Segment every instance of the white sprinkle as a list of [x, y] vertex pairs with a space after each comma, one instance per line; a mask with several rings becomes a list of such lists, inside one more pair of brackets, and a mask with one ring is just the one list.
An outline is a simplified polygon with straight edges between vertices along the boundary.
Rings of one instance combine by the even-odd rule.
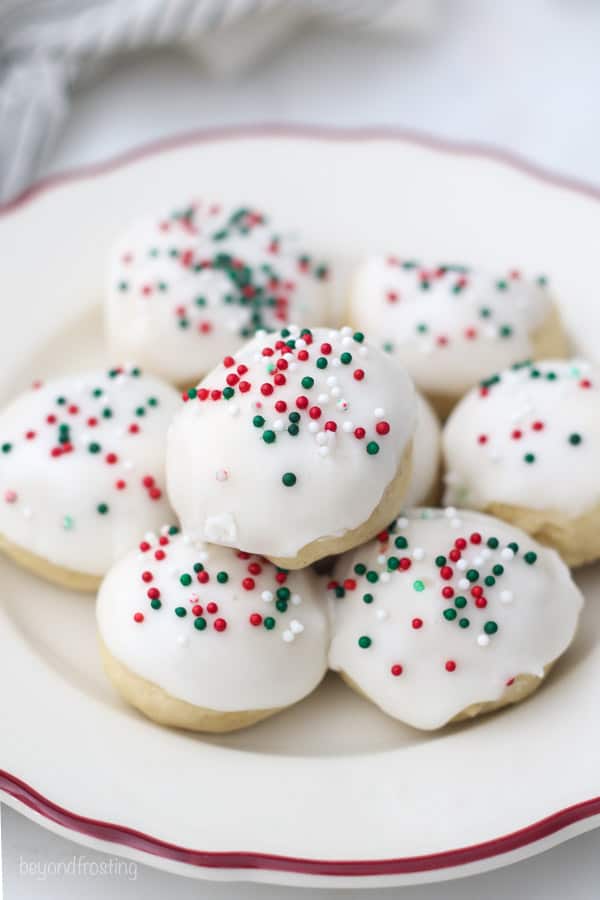
[[317, 433], [319, 429], [319, 426], [317, 422], [313, 420], [309, 423], [308, 428], [311, 433]]
[[342, 346], [347, 347], [351, 346], [352, 342], [352, 338], [345, 336], [342, 340]]
[[456, 518], [451, 520], [451, 526], [456, 529], [460, 528], [462, 525], [462, 520], [458, 518]]
[[285, 642], [289, 643], [294, 641], [295, 637], [292, 631], [288, 629], [287, 629], [283, 632], [282, 637], [284, 641]]
[[301, 634], [304, 630], [304, 625], [296, 619], [292, 619], [290, 623], [290, 630], [295, 634]]
[[465, 590], [469, 588], [470, 584], [469, 580], [462, 578], [464, 579], [460, 579], [458, 585], [461, 590]]
[[477, 555], [473, 560], [473, 565], [478, 566], [479, 566], [483, 565], [484, 561], [484, 560], [483, 556], [479, 555]]
[[513, 600], [513, 595], [512, 591], [508, 590], [504, 590], [500, 592], [500, 599], [502, 603], [507, 604], [511, 603]]
[[331, 390], [331, 396], [335, 398], [339, 397], [341, 394], [341, 388], [337, 386], [333, 386]]
[[331, 365], [335, 368], [339, 367], [341, 364], [339, 358], [335, 357], [331, 359]]
[[275, 432], [279, 432], [283, 431], [284, 427], [284, 423], [282, 419], [278, 419], [273, 422], [273, 423], [272, 427]]
[[189, 643], [189, 637], [186, 635], [181, 634], [177, 636], [176, 641], [177, 645], [182, 648], [187, 646]]
[[329, 387], [334, 387], [337, 383], [337, 377], [334, 375], [332, 375], [327, 378], [327, 382], [326, 382]]
[[321, 457], [325, 457], [329, 455], [330, 451], [328, 447], [327, 446], [323, 446], [319, 448], [318, 452]]
[[204, 562], [209, 559], [209, 555], [207, 551], [199, 551], [197, 555], [200, 562]]
[[297, 370], [298, 366], [298, 364], [294, 361], [289, 363], [288, 367], [288, 371], [293, 372]]
[[[258, 338], [263, 338], [265, 337], [267, 333], [265, 329], [258, 329], [255, 333], [255, 337]], [[292, 326], [287, 326], [290, 327]]]
[[391, 573], [387, 571], [385, 571], [380, 574], [380, 581], [383, 583], [387, 583], [390, 581], [391, 577]]
[[270, 591], [266, 590], [262, 592], [261, 597], [264, 602], [271, 602], [273, 599], [273, 593]]
[[236, 404], [228, 404], [227, 409], [229, 413], [232, 417], [236, 417], [240, 414], [240, 409], [238, 405]]
[[134, 468], [134, 464], [132, 460], [128, 459], [125, 459], [122, 464], [124, 469], [129, 471], [133, 469]]
[[487, 646], [490, 642], [490, 638], [485, 634], [480, 634], [477, 638], [477, 642], [479, 646], [483, 647]]
[[25, 519], [29, 519], [32, 517], [33, 513], [30, 507], [29, 506], [25, 506], [22, 511], [23, 516]]
[[383, 621], [388, 618], [388, 614], [387, 610], [383, 609], [377, 609], [376, 612], [376, 617], [379, 621]]
[[302, 349], [306, 348], [307, 345], [305, 340], [303, 339], [305, 338], [298, 338], [296, 341], [296, 349]]
[[425, 556], [425, 550], [420, 547], [416, 547], [412, 552], [412, 556], [414, 560], [419, 561], [423, 560]]
[[301, 605], [302, 601], [302, 597], [298, 594], [293, 594], [291, 598], [291, 603], [296, 606], [297, 606]]
[[385, 413], [384, 409], [380, 407], [376, 407], [374, 411], [374, 416], [379, 419], [384, 417]]
[[318, 432], [316, 435], [316, 440], [319, 445], [323, 445], [327, 443], [327, 434], [324, 432]]
[[351, 327], [347, 326], [343, 326], [340, 330], [341, 335], [344, 337], [350, 336], [353, 334], [352, 329]]
[[456, 567], [459, 571], [463, 571], [467, 568], [468, 564], [466, 560], [462, 558], [461, 558], [455, 563]]
[[156, 535], [154, 532], [150, 531], [146, 533], [144, 537], [145, 541], [151, 544], [156, 541]]
[[386, 556], [383, 554], [379, 554], [377, 557], [377, 562], [380, 564], [385, 564], [386, 560]]
[[406, 528], [408, 524], [408, 519], [405, 517], [399, 517], [397, 520], [397, 526], [400, 528]]
[[364, 358], [368, 356], [368, 348], [364, 345], [360, 347], [359, 351], [359, 355]]
[[502, 459], [500, 452], [496, 449], [491, 449], [488, 454], [490, 461], [497, 463]]
[[342, 430], [347, 433], [352, 432], [354, 427], [352, 422], [350, 421], [345, 421], [342, 425]]
[[506, 561], [509, 561], [513, 559], [515, 555], [512, 549], [506, 546], [501, 552], [501, 558]]
[[190, 545], [192, 541], [192, 538], [187, 534], [183, 534], [182, 537], [182, 542], [186, 545]]
[[456, 515], [456, 508], [451, 506], [447, 506], [444, 512], [447, 518], [454, 518]]
[[323, 393], [318, 395], [318, 403], [323, 405], [328, 403], [329, 399], [330, 399], [328, 394]]
[[484, 560], [488, 560], [491, 555], [491, 550], [487, 547], [486, 547], [481, 550], [481, 558]]

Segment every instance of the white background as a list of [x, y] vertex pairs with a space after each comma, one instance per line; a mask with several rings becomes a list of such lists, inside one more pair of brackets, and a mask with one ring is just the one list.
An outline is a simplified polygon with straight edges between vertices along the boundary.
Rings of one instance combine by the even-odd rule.
[[[410, 42], [311, 30], [296, 35], [255, 70], [220, 82], [206, 78], [183, 52], [146, 55], [122, 61], [76, 95], [72, 116], [47, 171], [55, 171], [106, 158], [150, 140], [199, 127], [260, 122], [292, 122], [356, 126], [385, 125], [406, 127], [460, 140], [471, 140], [508, 148], [547, 167], [600, 185], [600, 2], [588, 0], [440, 0], [440, 18], [433, 33]], [[194, 882], [139, 867], [136, 881], [70, 877], [39, 880], [19, 872], [19, 864], [67, 861], [84, 853], [90, 862], [101, 857], [48, 833], [5, 808], [3, 814], [5, 900], [118, 896], [124, 900], [208, 898], [212, 900], [295, 900], [306, 895], [302, 890]], [[541, 856], [492, 873], [450, 883], [369, 893], [370, 900], [402, 895], [402, 900], [468, 900], [522, 896], [532, 900], [590, 900], [600, 895], [600, 832], [584, 835]], [[321, 891], [318, 897], [334, 897], [334, 891]], [[367, 893], [351, 891], [352, 899]]]

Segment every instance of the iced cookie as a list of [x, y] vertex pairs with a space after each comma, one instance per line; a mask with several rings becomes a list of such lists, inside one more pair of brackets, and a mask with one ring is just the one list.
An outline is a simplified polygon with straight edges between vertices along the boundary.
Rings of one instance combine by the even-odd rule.
[[354, 326], [365, 331], [373, 341], [398, 357], [413, 378], [417, 387], [430, 399], [440, 415], [445, 416], [464, 393], [488, 374], [525, 359], [566, 355], [566, 339], [544, 277], [527, 279], [515, 271], [499, 276], [455, 265], [439, 265], [431, 268], [412, 261], [402, 261], [395, 257], [369, 256], [356, 270], [351, 288], [349, 317]]
[[114, 357], [135, 359], [145, 368], [180, 386], [190, 386], [260, 329], [276, 329], [291, 320], [305, 325], [325, 322], [328, 268], [300, 249], [295, 239], [282, 234], [262, 212], [249, 208], [197, 202], [157, 219], [146, 219], [133, 223], [118, 241], [111, 254], [107, 288], [106, 321], [109, 346]]
[[129, 703], [160, 724], [202, 731], [223, 732], [248, 726], [301, 700], [319, 684], [327, 668], [328, 625], [324, 606], [320, 601], [314, 575], [309, 571], [289, 573], [258, 557], [222, 547], [196, 544], [173, 528], [162, 528], [160, 535], [148, 535], [138, 548], [111, 568], [98, 594], [97, 617], [105, 670], [117, 689]]
[[368, 346], [363, 334], [347, 328], [338, 330], [289, 327], [269, 336], [262, 331], [234, 356], [228, 355], [198, 387], [188, 391], [168, 435], [167, 480], [170, 500], [189, 536], [263, 555], [286, 568], [301, 568], [323, 557], [350, 548], [372, 537], [399, 512], [411, 476], [411, 444], [415, 423], [415, 393], [409, 376], [379, 349]]
[[569, 565], [579, 565], [600, 557], [600, 371], [586, 362], [546, 361], [519, 365], [487, 379], [462, 400], [448, 421], [443, 438], [446, 466], [446, 501], [487, 511], [517, 525], [542, 542], [557, 549]]
[[567, 568], [554, 551], [541, 546], [513, 526], [482, 514], [448, 508], [411, 510], [374, 541], [340, 558], [329, 586], [333, 612], [330, 664], [348, 683], [391, 716], [419, 729], [435, 729], [453, 721], [472, 717], [524, 699], [539, 686], [552, 663], [565, 651], [573, 639], [583, 599]]
[[50, 580], [74, 589], [95, 590], [103, 574], [121, 555], [134, 546], [145, 524], [155, 528], [173, 517], [164, 492], [164, 464], [167, 427], [180, 400], [172, 388], [153, 376], [143, 375], [137, 367], [121, 368], [59, 377], [45, 384], [37, 382], [0, 414], [0, 548], [25, 567]]
[[406, 508], [421, 505], [434, 505], [439, 502], [441, 490], [441, 429], [438, 417], [428, 402], [418, 391], [416, 395], [417, 409], [417, 421], [413, 440], [412, 471], [411, 480], [403, 504]]

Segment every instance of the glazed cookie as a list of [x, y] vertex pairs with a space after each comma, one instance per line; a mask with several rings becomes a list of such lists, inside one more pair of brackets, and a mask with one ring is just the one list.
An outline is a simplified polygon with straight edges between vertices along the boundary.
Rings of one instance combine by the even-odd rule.
[[557, 549], [569, 565], [579, 565], [600, 557], [600, 371], [586, 362], [545, 361], [517, 365], [485, 380], [479, 388], [471, 391], [456, 408], [446, 426], [443, 439], [447, 470], [446, 501], [485, 510], [517, 525], [544, 543]]
[[370, 256], [358, 267], [352, 283], [350, 299], [350, 319], [354, 326], [366, 331], [374, 341], [398, 358], [441, 415], [445, 416], [464, 393], [486, 375], [524, 359], [566, 355], [566, 341], [559, 318], [546, 284], [546, 278], [526, 279], [515, 271], [500, 277], [458, 266], [441, 265], [428, 269], [413, 261], [402, 261], [394, 257]]
[[260, 558], [226, 548], [195, 543], [174, 528], [164, 527], [159, 536], [149, 534], [135, 551], [117, 563], [106, 576], [98, 596], [97, 617], [105, 670], [117, 689], [128, 702], [158, 723], [200, 731], [223, 732], [248, 726], [301, 700], [318, 686], [327, 668], [328, 629], [325, 608], [318, 600], [315, 576], [309, 571], [289, 573]]
[[44, 384], [37, 382], [0, 414], [0, 546], [19, 563], [51, 581], [80, 590], [96, 590], [102, 576], [117, 558], [134, 546], [145, 522], [156, 528], [172, 515], [164, 492], [164, 461], [167, 426], [179, 402], [177, 392], [155, 377], [143, 375], [137, 367], [115, 368], [108, 371], [63, 376]]
[[401, 517], [376, 540], [340, 558], [329, 588], [333, 609], [333, 631], [329, 663], [348, 683], [390, 715], [416, 728], [433, 729], [520, 701], [538, 687], [553, 662], [567, 649], [574, 636], [583, 598], [556, 552], [542, 547], [513, 526], [482, 514], [449, 508], [412, 510]]
[[194, 384], [227, 354], [233, 352], [258, 329], [277, 329], [290, 320], [306, 325], [325, 321], [328, 268], [302, 251], [293, 238], [283, 236], [260, 211], [244, 207], [223, 207], [217, 204], [196, 203], [158, 219], [146, 219], [132, 224], [117, 242], [110, 259], [107, 290], [106, 321], [110, 350], [116, 357], [137, 359], [145, 368], [184, 388]]
[[403, 504], [406, 508], [421, 505], [434, 505], [439, 502], [441, 490], [441, 429], [438, 417], [428, 402], [420, 393], [416, 392], [417, 416], [413, 443], [412, 466], [412, 477]]
[[186, 533], [192, 537], [261, 554], [286, 568], [299, 569], [321, 558], [359, 544], [376, 534], [400, 510], [411, 476], [411, 443], [415, 422], [415, 397], [412, 383], [404, 371], [378, 349], [369, 347], [362, 333], [350, 330], [301, 329], [291, 326], [272, 335], [261, 332], [234, 356], [228, 356], [199, 386], [183, 394], [184, 403], [168, 433], [167, 478], [169, 497]]

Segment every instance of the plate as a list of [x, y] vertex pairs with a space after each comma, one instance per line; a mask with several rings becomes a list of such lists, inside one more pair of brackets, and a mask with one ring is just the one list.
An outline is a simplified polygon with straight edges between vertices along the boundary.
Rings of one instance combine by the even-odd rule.
[[[600, 725], [596, 702], [600, 673], [600, 571], [585, 569], [577, 578], [588, 599], [578, 640], [541, 690], [527, 702], [497, 715], [424, 735], [389, 719], [330, 675], [315, 695], [271, 720], [230, 736], [205, 737], [161, 729], [122, 704], [102, 675], [96, 645], [92, 600], [47, 585], [2, 559], [0, 611], [0, 798], [44, 825], [82, 843], [190, 876], [321, 886], [383, 886], [439, 880], [487, 870], [530, 855], [598, 824], [600, 808], [598, 765]], [[268, 208], [284, 226], [301, 230], [313, 245], [338, 260], [340, 273], [361, 251], [396, 248], [414, 256], [475, 261], [488, 266], [514, 266], [550, 274], [569, 328], [580, 349], [598, 358], [597, 236], [600, 231], [600, 199], [595, 192], [496, 153], [394, 133], [258, 128], [202, 133], [148, 147], [111, 162], [55, 178], [34, 188], [0, 216], [0, 284], [6, 317], [0, 334], [2, 402], [34, 378], [103, 361], [99, 308], [107, 248], [114, 234], [132, 217], [201, 191], [234, 202], [244, 200]]]

